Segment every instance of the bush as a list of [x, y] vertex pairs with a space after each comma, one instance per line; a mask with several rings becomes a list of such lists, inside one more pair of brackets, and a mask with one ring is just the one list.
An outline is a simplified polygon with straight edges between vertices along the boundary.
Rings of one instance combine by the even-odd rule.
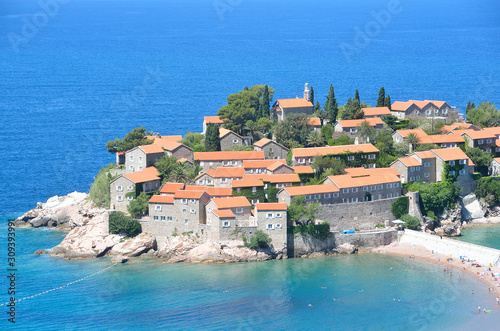
[[110, 181], [116, 178], [110, 175], [109, 171], [114, 168], [114, 164], [109, 164], [107, 167], [100, 169], [89, 191], [88, 199], [93, 202], [96, 207], [103, 207], [110, 208]]
[[399, 196], [392, 204], [391, 208], [392, 214], [397, 218], [395, 219], [400, 219], [402, 215], [408, 214], [409, 206], [409, 198], [406, 196]]
[[482, 177], [477, 182], [477, 186], [475, 192], [476, 196], [480, 198], [486, 198], [487, 202], [490, 203], [500, 204], [500, 180], [496, 177]]
[[132, 215], [135, 216], [141, 216], [147, 214], [149, 205], [148, 202], [150, 197], [144, 192], [141, 192], [139, 196], [135, 199], [131, 201], [127, 207], [128, 212]]
[[303, 235], [309, 235], [315, 238], [320, 240], [324, 240], [327, 239], [330, 234], [330, 223], [328, 222], [323, 222], [319, 224], [301, 224], [293, 227], [293, 233], [299, 233]]
[[131, 217], [126, 215], [122, 212], [112, 212], [109, 216], [109, 232], [113, 234], [117, 234], [124, 235], [131, 238], [141, 233], [141, 226], [139, 222]]
[[443, 212], [444, 208], [449, 207], [457, 201], [460, 195], [461, 187], [457, 182], [447, 182], [442, 182], [431, 184], [427, 184], [420, 182], [415, 182], [408, 186], [408, 189], [413, 192], [419, 192], [420, 196], [422, 213], [426, 216], [430, 210], [436, 215], [439, 215]]
[[254, 235], [246, 246], [251, 249], [255, 249], [268, 247], [272, 240], [267, 234], [260, 230], [257, 230]]
[[420, 220], [416, 217], [411, 216], [407, 214], [401, 217], [401, 220], [405, 222], [405, 226], [409, 229], [415, 230], [419, 228], [420, 224]]
[[379, 223], [374, 226], [377, 228], [385, 228], [385, 225], [380, 223]]

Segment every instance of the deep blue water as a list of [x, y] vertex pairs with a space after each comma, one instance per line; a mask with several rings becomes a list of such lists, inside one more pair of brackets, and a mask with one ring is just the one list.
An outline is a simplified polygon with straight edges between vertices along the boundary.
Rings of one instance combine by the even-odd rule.
[[[3, 221], [56, 194], [63, 195], [73, 191], [87, 191], [98, 169], [114, 160], [103, 144], [141, 125], [164, 134], [184, 134], [187, 130], [200, 131], [203, 116], [216, 114], [228, 95], [255, 84], [268, 84], [276, 89], [275, 99], [301, 96], [305, 81], [314, 86], [317, 98], [323, 104], [330, 84], [334, 83], [337, 100], [343, 104], [356, 88], [368, 103], [375, 104], [379, 87], [383, 85], [393, 100], [439, 99], [463, 109], [468, 100], [500, 102], [500, 4], [493, 0], [400, 1], [381, 27], [371, 13], [389, 9], [389, 0], [338, 1], [259, 0], [248, 1], [74, 0], [49, 8], [50, 16], [43, 14], [40, 2], [5, 0], [0, 4], [0, 178], [4, 186], [0, 193], [0, 215]], [[113, 268], [92, 279], [19, 305], [24, 328], [54, 329], [59, 322], [68, 328], [101, 327], [107, 329], [162, 326], [187, 329], [233, 327], [249, 316], [274, 288], [284, 288], [278, 311], [257, 321], [256, 328], [347, 328], [346, 320], [359, 329], [419, 328], [407, 321], [420, 297], [425, 307], [437, 307], [436, 297], [448, 297], [445, 288], [459, 289], [458, 285], [440, 278], [439, 268], [424, 264], [411, 264], [390, 258], [360, 256], [308, 261], [287, 261], [258, 264], [218, 266], [168, 266], [151, 263], [149, 270], [137, 263]], [[72, 262], [31, 255], [35, 249], [53, 247], [64, 236], [56, 232], [21, 230], [18, 236], [22, 267], [19, 289], [27, 296], [90, 274], [108, 265], [108, 261]], [[470, 317], [479, 301], [458, 295], [447, 310], [429, 319], [429, 328], [449, 326], [444, 321]], [[408, 288], [390, 288], [386, 266], [400, 264], [394, 283], [408, 284]], [[300, 276], [302, 287], [290, 289], [285, 281], [308, 269]], [[336, 284], [331, 272], [346, 269], [341, 284]], [[368, 297], [356, 291], [373, 280]], [[341, 307], [332, 306], [331, 296], [342, 297]], [[400, 307], [394, 308], [389, 299], [401, 295]], [[475, 280], [464, 278], [468, 288], [473, 286], [481, 291]], [[364, 40], [357, 31], [367, 29], [371, 37]], [[227, 4], [223, 13], [213, 5]], [[348, 55], [340, 47], [352, 49]], [[325, 284], [329, 291], [317, 289]], [[115, 284], [125, 279], [125, 286]]]

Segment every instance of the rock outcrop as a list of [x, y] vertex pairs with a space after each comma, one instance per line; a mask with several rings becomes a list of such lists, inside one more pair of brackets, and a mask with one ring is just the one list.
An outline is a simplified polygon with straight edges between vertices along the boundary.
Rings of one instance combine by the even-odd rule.
[[146, 233], [142, 233], [137, 236], [133, 238], [130, 238], [113, 246], [111, 250], [109, 251], [109, 255], [125, 256], [130, 257], [134, 257], [150, 251], [151, 249], [155, 250], [157, 244], [155, 236], [151, 234]]
[[475, 194], [472, 193], [462, 198], [462, 212], [463, 220], [466, 221], [475, 220], [473, 219], [483, 218], [485, 215], [483, 208], [477, 199], [475, 195]]

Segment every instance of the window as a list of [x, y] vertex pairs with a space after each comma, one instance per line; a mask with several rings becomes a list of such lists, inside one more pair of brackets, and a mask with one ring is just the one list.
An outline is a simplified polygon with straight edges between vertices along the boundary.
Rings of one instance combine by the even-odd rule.
[[273, 228], [273, 224], [267, 224], [266, 227], [267, 230], [272, 230]]
[[352, 202], [358, 202], [358, 198], [356, 198], [358, 197], [354, 198], [353, 197]]
[[154, 220], [158, 220], [158, 216], [155, 215], [154, 218]]
[[185, 224], [188, 224], [189, 220], [188, 222], [188, 219], [185, 219]]
[[449, 161], [449, 165], [455, 165], [455, 161]]
[[267, 213], [266, 216], [267, 219], [273, 218], [273, 214], [271, 213]]
[[191, 209], [190, 212], [192, 214], [196, 214], [196, 213], [195, 209]]
[[243, 208], [236, 208], [236, 213], [241, 213], [239, 214], [243, 213]]
[[252, 191], [254, 194], [257, 190], [257, 188], [256, 187], [252, 187]]
[[165, 216], [161, 216], [161, 220], [165, 221], [163, 220], [165, 220]]
[[139, 161], [142, 161], [142, 156], [139, 156]]
[[465, 169], [461, 169], [459, 172], [459, 175], [463, 175], [467, 172], [466, 171]]
[[354, 193], [358, 192], [358, 188], [352, 188], [352, 192]]
[[393, 183], [393, 187], [396, 188], [400, 187], [399, 186], [399, 183]]
[[255, 204], [260, 202], [259, 199], [252, 199], [251, 203], [254, 205], [255, 205]]
[[132, 166], [129, 166], [129, 170], [133, 172], [134, 170], [134, 166], [130, 165]]
[[123, 187], [120, 185], [119, 184], [116, 188], [118, 192], [119, 190], [119, 192], [123, 191]]
[[183, 209], [182, 212], [184, 214], [186, 214], [187, 210], [185, 209]]
[[132, 191], [134, 189], [133, 186], [128, 186], [127, 189], [128, 191]]
[[221, 183], [227, 183], [228, 178], [227, 180], [227, 178], [222, 178], [221, 181]]
[[478, 142], [478, 144], [483, 144], [484, 142], [484, 140], [483, 139], [479, 139]]
[[368, 186], [364, 186], [363, 189], [363, 191], [368, 191], [369, 189], [369, 187]]
[[387, 196], [388, 200], [390, 198], [392, 198], [392, 194], [390, 193], [388, 193]]
[[281, 218], [282, 216], [282, 214], [280, 213], [276, 213], [275, 217], [277, 218]]
[[129, 201], [133, 200], [133, 197], [129, 196], [127, 198], [128, 202]]
[[333, 198], [338, 198], [339, 197], [339, 193], [333, 193]]
[[282, 225], [280, 224], [276, 224], [275, 227], [277, 229], [282, 229]]
[[342, 192], [345, 193], [349, 193], [349, 188], [346, 188], [345, 190], [344, 188]]
[[366, 159], [367, 157], [367, 155], [365, 154], [361, 156], [362, 159]]
[[430, 177], [430, 173], [425, 173], [424, 176], [425, 177], [427, 178]]
[[378, 190], [382, 190], [383, 188], [383, 184], [379, 184], [381, 185], [378, 185]]
[[[419, 110], [415, 110], [415, 114], [418, 115], [420, 114], [420, 111]], [[399, 115], [399, 114], [398, 113], [398, 115]]]
[[168, 216], [167, 219], [168, 221], [172, 221], [172, 216]]
[[192, 204], [195, 204], [196, 202], [196, 200], [195, 199], [191, 199], [188, 201]]
[[451, 171], [448, 173], [452, 176], [454, 176], [456, 172], [455, 171]]
[[252, 169], [250, 169], [250, 174], [253, 174], [254, 172], [254, 170]]
[[393, 197], [398, 197], [399, 195], [399, 193], [397, 192], [395, 193], [393, 193]]
[[370, 164], [369, 163], [369, 168], [376, 168], [376, 164], [374, 163]]
[[321, 194], [315, 194], [314, 197], [316, 199], [320, 199], [321, 198]]
[[183, 204], [187, 204], [188, 202], [188, 200], [186, 199], [181, 199], [181, 203]]
[[340, 157], [336, 156], [335, 159], [336, 160], [340, 160]]
[[440, 148], [446, 148], [447, 145], [444, 143], [443, 142], [440, 146], [442, 147]]
[[133, 161], [134, 159], [133, 155], [129, 155], [131, 156], [129, 157], [130, 161]]
[[161, 211], [162, 210], [161, 205], [155, 205], [155, 211]]
[[388, 183], [387, 185], [386, 183], [386, 188], [389, 188], [387, 189], [392, 188], [392, 183]]
[[117, 201], [121, 202], [122, 200], [123, 202], [123, 197], [120, 195], [117, 196]]
[[415, 177], [410, 177], [410, 181], [415, 181]]
[[299, 163], [303, 164], [304, 162], [305, 164], [305, 159], [299, 159], [299, 161], [298, 159]]
[[431, 115], [431, 110], [427, 110], [426, 113], [427, 115]]
[[420, 176], [416, 176], [416, 179], [417, 181], [421, 179], [421, 177]]
[[239, 140], [238, 139], [234, 139], [233, 142], [233, 144], [238, 144], [239, 142]]
[[417, 171], [420, 171], [422, 169], [420, 168], [422, 167], [419, 166], [415, 167], [416, 172]]
[[349, 203], [349, 199], [347, 198], [343, 198], [343, 203]]
[[491, 153], [492, 152], [491, 148], [487, 148], [486, 151], [487, 153]]
[[230, 222], [228, 221], [224, 221], [223, 224], [224, 229], [225, 228], [230, 227]]
[[348, 156], [348, 161], [354, 161], [355, 157], [353, 156]]
[[430, 162], [425, 162], [424, 165], [424, 167], [430, 167]]
[[204, 165], [204, 161], [200, 161], [200, 166], [203, 167]]
[[415, 171], [415, 167], [410, 167], [410, 171], [413, 172]]
[[325, 193], [324, 196], [325, 199], [327, 199], [331, 197], [331, 194], [329, 193]]
[[307, 200], [311, 200], [311, 195], [306, 195], [305, 199]]
[[375, 159], [376, 157], [376, 155], [374, 154], [370, 154], [369, 157], [369, 159]]
[[435, 109], [434, 113], [435, 112], [437, 115], [439, 113], [439, 109]]
[[492, 143], [492, 139], [490, 137], [488, 140], [487, 138], [487, 143], [490, 143], [488, 144]]

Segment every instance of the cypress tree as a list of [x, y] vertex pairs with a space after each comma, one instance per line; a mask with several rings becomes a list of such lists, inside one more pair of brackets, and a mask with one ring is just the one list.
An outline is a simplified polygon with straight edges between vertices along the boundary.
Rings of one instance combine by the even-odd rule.
[[270, 114], [269, 95], [269, 89], [268, 85], [265, 85], [263, 94], [262, 107], [262, 117], [267, 117], [268, 119]]
[[391, 102], [390, 95], [388, 95], [385, 97], [384, 106], [390, 109], [388, 110], [391, 110]]
[[379, 91], [376, 107], [383, 107], [385, 103], [385, 91], [384, 87], [381, 87]]
[[314, 105], [314, 90], [312, 85], [311, 84], [310, 91], [309, 96], [310, 96], [309, 98], [311, 103]]
[[205, 140], [205, 150], [208, 151], [220, 151], [221, 149], [219, 132], [219, 128], [217, 124], [211, 123], [210, 122], [207, 126], [207, 130]]
[[356, 88], [355, 95], [354, 99], [357, 100], [359, 101], [357, 102], [361, 102], [360, 99], [358, 88], [357, 90]]
[[338, 114], [338, 105], [335, 97], [333, 85], [331, 83], [330, 87], [326, 102], [324, 108], [326, 115], [326, 117], [330, 120], [331, 124], [335, 122]]

